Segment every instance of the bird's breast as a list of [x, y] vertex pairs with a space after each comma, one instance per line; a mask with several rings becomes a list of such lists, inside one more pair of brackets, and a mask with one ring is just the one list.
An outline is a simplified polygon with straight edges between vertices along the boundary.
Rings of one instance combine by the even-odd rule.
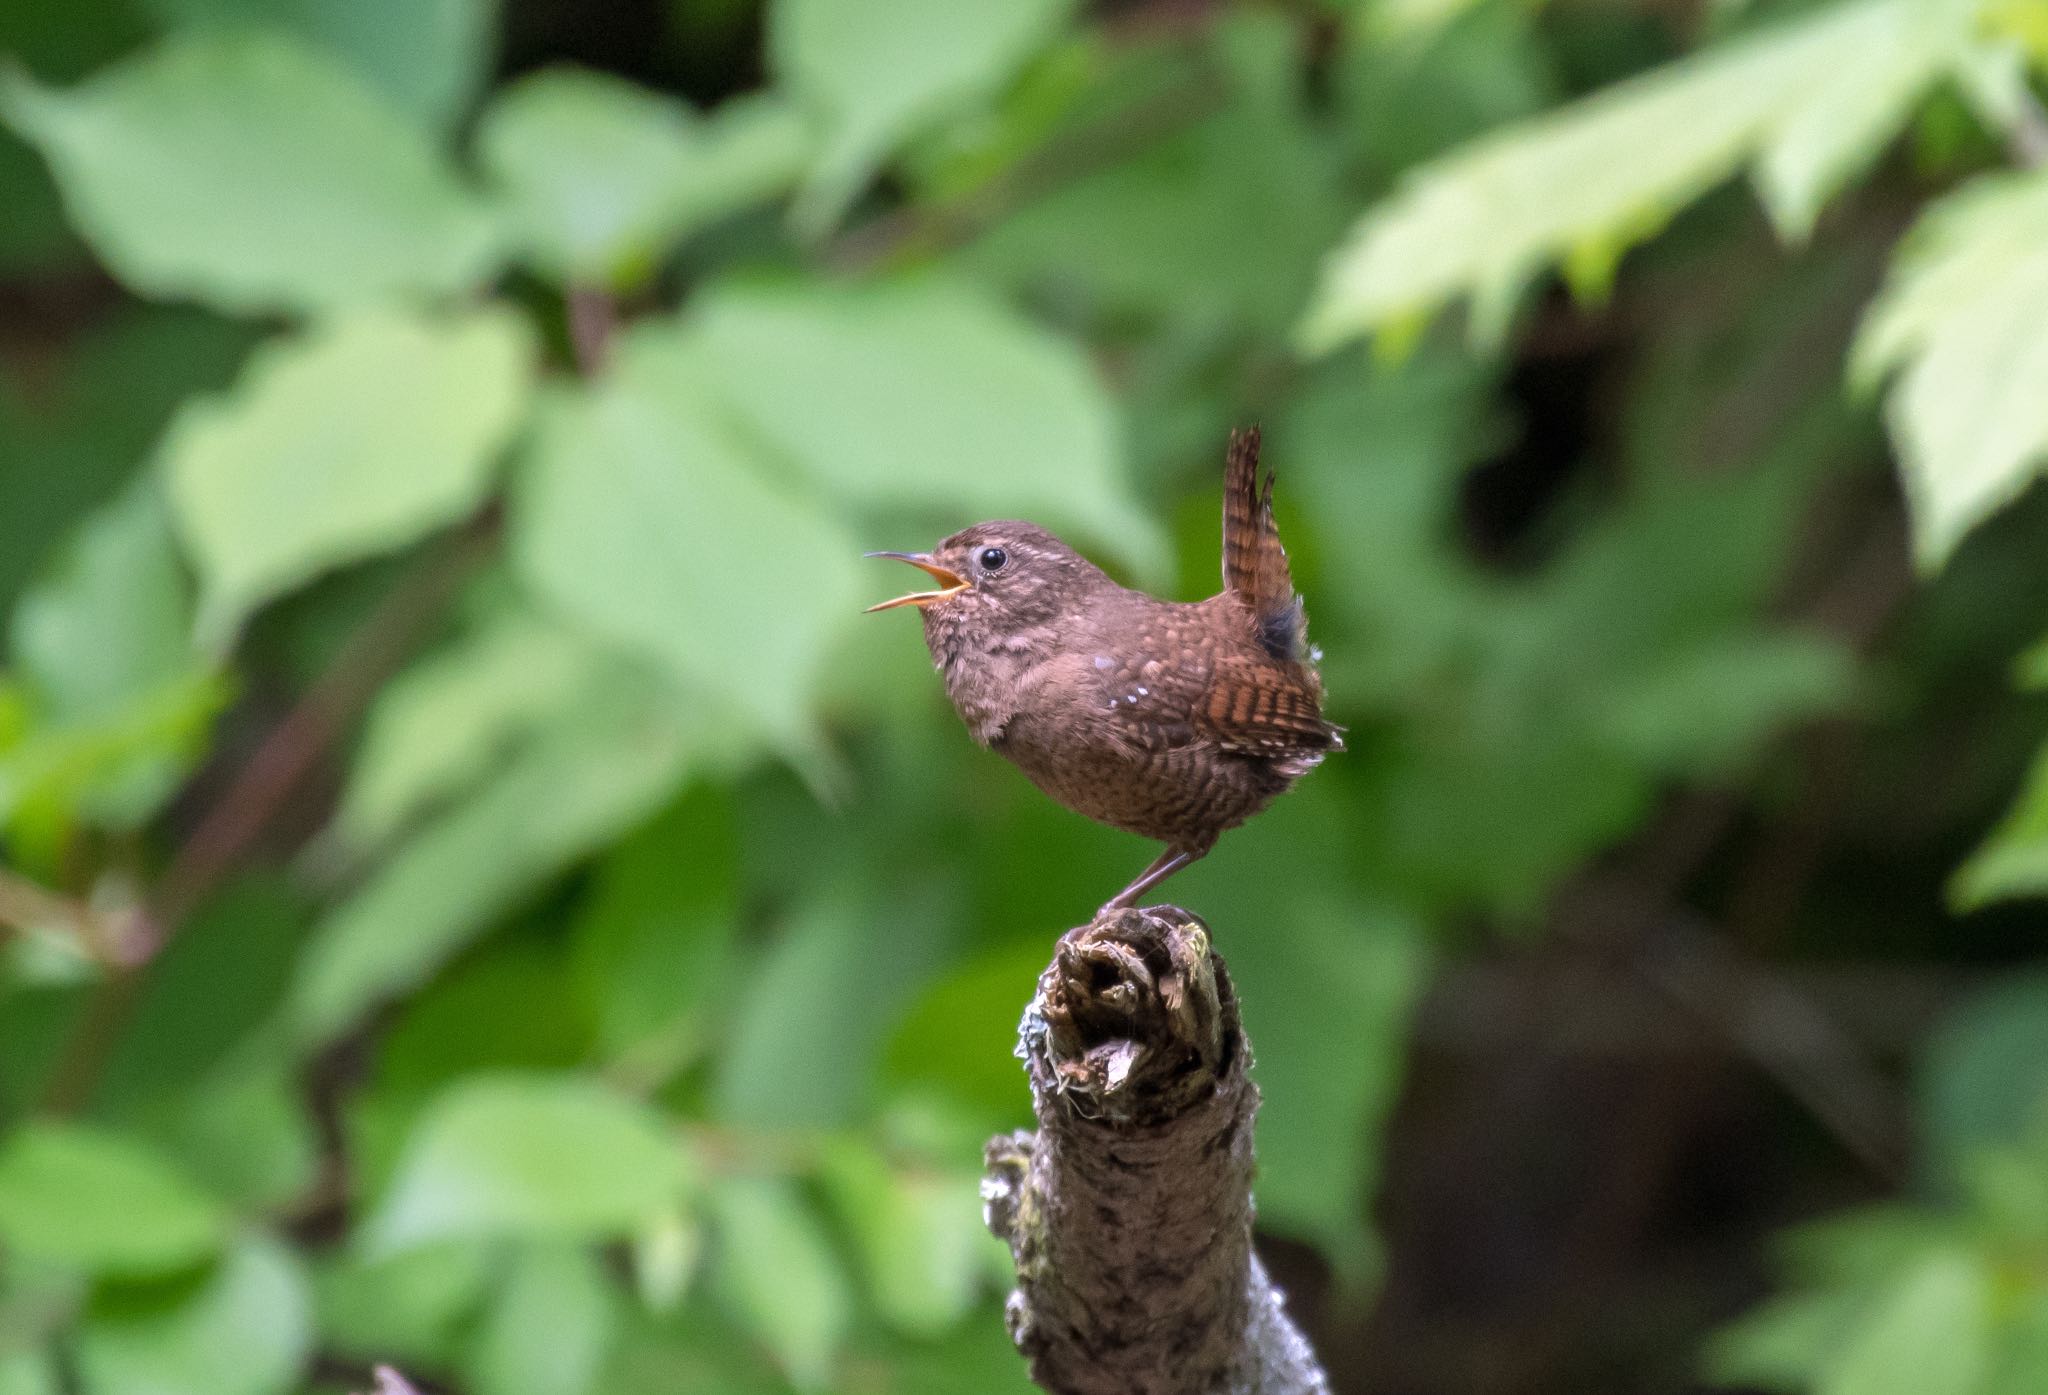
[[958, 645], [934, 657], [941, 672], [949, 699], [979, 745], [998, 746], [1003, 742], [1006, 729], [1022, 705], [1030, 701], [1041, 686], [1039, 673], [1045, 662], [1043, 645], [1034, 645], [1028, 635], [991, 637], [983, 642]]

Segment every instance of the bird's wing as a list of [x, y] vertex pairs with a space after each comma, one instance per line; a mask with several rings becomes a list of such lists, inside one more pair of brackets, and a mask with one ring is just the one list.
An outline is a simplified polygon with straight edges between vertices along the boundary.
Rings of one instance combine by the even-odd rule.
[[1232, 434], [1227, 459], [1224, 495], [1223, 576], [1226, 591], [1237, 596], [1254, 615], [1259, 643], [1277, 660], [1299, 663], [1305, 658], [1305, 615], [1293, 584], [1272, 511], [1273, 476], [1270, 470], [1260, 479], [1261, 432], [1255, 427]]
[[1296, 665], [1282, 664], [1248, 656], [1224, 656], [1212, 665], [1202, 701], [1192, 714], [1193, 727], [1226, 750], [1279, 755], [1329, 749], [1337, 743], [1337, 729], [1321, 717], [1321, 693], [1312, 674]]
[[1275, 662], [1253, 653], [1231, 653], [1200, 647], [1176, 652], [1169, 658], [1143, 651], [1113, 659], [1105, 655], [1093, 664], [1103, 717], [1121, 742], [1140, 751], [1204, 744], [1243, 754], [1290, 755], [1338, 747], [1338, 728], [1320, 718], [1320, 688], [1312, 672], [1300, 666]]

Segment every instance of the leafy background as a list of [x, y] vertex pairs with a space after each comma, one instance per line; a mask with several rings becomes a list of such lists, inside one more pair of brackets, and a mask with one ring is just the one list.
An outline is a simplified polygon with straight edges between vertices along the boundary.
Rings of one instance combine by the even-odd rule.
[[1027, 1117], [1010, 1034], [1051, 941], [1144, 862], [1147, 847], [1058, 811], [959, 731], [907, 619], [858, 615], [900, 579], [857, 558], [994, 515], [1042, 519], [1138, 583], [1191, 598], [1213, 590], [1220, 448], [1230, 425], [1262, 422], [1348, 752], [1173, 886], [1211, 921], [1241, 986], [1259, 1059], [1262, 1242], [1345, 1391], [1992, 1395], [2048, 1389], [2048, 1002], [2033, 895], [2048, 889], [2048, 757], [2040, 764], [2048, 514], [2025, 488], [2048, 454], [2048, 9], [2037, 0], [1715, 0], [1708, 4], [1139, 0], [21, 0], [0, 7], [0, 844], [0, 1393], [235, 1395], [361, 1388], [374, 1361], [476, 1395], [1023, 1390], [998, 1317], [1007, 1263], [976, 1214], [979, 1141]]

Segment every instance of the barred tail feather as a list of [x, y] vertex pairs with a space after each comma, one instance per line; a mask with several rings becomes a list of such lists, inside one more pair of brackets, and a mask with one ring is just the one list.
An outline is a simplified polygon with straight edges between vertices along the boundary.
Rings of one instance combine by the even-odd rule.
[[1261, 643], [1275, 658], [1300, 662], [1306, 659], [1305, 614], [1294, 588], [1272, 512], [1273, 477], [1270, 471], [1260, 480], [1261, 431], [1256, 427], [1232, 434], [1226, 465], [1223, 554], [1224, 587], [1245, 601], [1255, 618]]

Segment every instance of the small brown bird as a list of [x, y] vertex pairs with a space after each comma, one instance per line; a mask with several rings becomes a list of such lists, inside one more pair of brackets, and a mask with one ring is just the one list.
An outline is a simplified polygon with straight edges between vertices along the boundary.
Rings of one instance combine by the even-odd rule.
[[1248, 820], [1341, 744], [1341, 728], [1322, 719], [1322, 685], [1272, 513], [1272, 475], [1260, 480], [1257, 429], [1233, 435], [1225, 473], [1222, 593], [1198, 603], [1167, 602], [1120, 585], [1049, 532], [1025, 521], [987, 521], [954, 534], [929, 553], [874, 552], [921, 568], [940, 585], [869, 608], [919, 607], [927, 644], [951, 700], [976, 741], [1001, 753], [1058, 802], [1101, 822], [1166, 842], [1166, 851], [1102, 909], [1133, 906], [1146, 891], [1208, 852], [1222, 832]]

